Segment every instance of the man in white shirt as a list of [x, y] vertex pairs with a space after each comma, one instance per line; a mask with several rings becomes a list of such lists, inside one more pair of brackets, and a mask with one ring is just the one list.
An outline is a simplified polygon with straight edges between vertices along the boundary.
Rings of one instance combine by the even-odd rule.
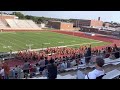
[[103, 67], [104, 63], [104, 60], [101, 58], [96, 58], [95, 65], [96, 69], [88, 73], [85, 77], [85, 79], [101, 79], [105, 74], [105, 73], [102, 67]]

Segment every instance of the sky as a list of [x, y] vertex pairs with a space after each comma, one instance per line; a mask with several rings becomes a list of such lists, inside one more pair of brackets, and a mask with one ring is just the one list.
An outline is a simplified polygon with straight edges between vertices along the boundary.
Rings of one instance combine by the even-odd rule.
[[[101, 21], [110, 22], [111, 22], [111, 21], [120, 23], [120, 11], [19, 11], [26, 15], [41, 16], [55, 18], [70, 19], [70, 18], [77, 19], [96, 19], [97, 21], [98, 17], [101, 17]], [[4, 11], [10, 13], [13, 11]]]

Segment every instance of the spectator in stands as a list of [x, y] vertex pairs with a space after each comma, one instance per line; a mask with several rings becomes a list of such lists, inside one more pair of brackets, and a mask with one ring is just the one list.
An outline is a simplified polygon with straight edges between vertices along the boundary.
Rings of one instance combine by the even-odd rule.
[[30, 74], [30, 78], [32, 78], [33, 74], [33, 68], [34, 70], [33, 65], [30, 64], [30, 71], [29, 69]]
[[67, 64], [64, 60], [61, 64], [60, 69], [61, 73], [62, 72], [67, 68]]
[[4, 69], [5, 75], [5, 79], [9, 79], [10, 70], [10, 66], [9, 68], [8, 63], [4, 63], [3, 67]]
[[56, 79], [57, 77], [57, 67], [54, 63], [54, 60], [50, 60], [50, 64], [47, 66], [48, 72], [48, 79]]
[[28, 64], [30, 63], [25, 60], [25, 62], [23, 66], [24, 78], [28, 79], [27, 78], [29, 73], [29, 67], [30, 65]]
[[41, 74], [42, 74], [42, 70], [43, 71], [45, 66], [45, 62], [44, 58], [41, 58], [40, 62], [39, 60], [40, 71], [39, 69], [40, 73]]
[[18, 74], [19, 70], [18, 66], [16, 64], [15, 71], [15, 78], [17, 79], [18, 78]]
[[5, 74], [3, 66], [0, 71], [0, 79], [4, 79], [5, 78]]
[[72, 60], [70, 64], [71, 64], [71, 67], [75, 66], [77, 64], [76, 61], [77, 60]]
[[70, 60], [68, 60], [67, 63], [67, 68], [70, 68], [71, 66]]
[[96, 69], [88, 73], [85, 77], [85, 79], [102, 79], [102, 78], [105, 74], [105, 73], [102, 67], [103, 67], [104, 63], [104, 60], [101, 58], [97, 57], [96, 60], [95, 65]]
[[107, 47], [106, 54], [105, 58], [108, 58], [110, 55], [112, 51], [111, 47]]
[[114, 55], [116, 59], [120, 57], [120, 52], [118, 48], [115, 48], [115, 52]]
[[22, 70], [20, 66], [18, 66], [18, 79], [20, 79], [21, 78]]
[[10, 79], [15, 79], [15, 69], [14, 68], [10, 70]]
[[45, 68], [42, 73], [42, 74], [44, 77], [48, 77], [48, 71], [46, 65]]
[[[0, 75], [0, 79], [2, 79], [1, 73]], [[0, 67], [0, 72], [2, 68], [3, 67]]]
[[85, 55], [85, 59], [86, 65], [88, 65], [91, 58], [91, 47], [89, 47], [86, 52]]
[[45, 58], [45, 65], [49, 64], [48, 63], [48, 60], [46, 56]]

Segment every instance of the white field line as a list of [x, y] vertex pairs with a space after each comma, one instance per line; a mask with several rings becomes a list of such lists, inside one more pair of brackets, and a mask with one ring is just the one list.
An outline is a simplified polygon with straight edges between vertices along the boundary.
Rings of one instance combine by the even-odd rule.
[[77, 42], [75, 41], [70, 41], [73, 42]]
[[[8, 41], [8, 40], [4, 40], [5, 42], [8, 42], [11, 43], [13, 45], [20, 47], [20, 48], [24, 48], [15, 43], [13, 43], [14, 42]], [[13, 48], [12, 50], [14, 50]], [[2, 39], [3, 40], [3, 39]]]
[[45, 44], [51, 44], [49, 43], [42, 43]]
[[77, 36], [73, 35], [75, 36], [71, 35], [62, 33], [53, 32], [53, 33], [60, 34], [68, 36], [77, 37], [77, 38], [86, 39], [97, 41], [99, 42], [101, 40], [92, 39], [84, 37]]
[[86, 43], [79, 44], [67, 45], [64, 46], [68, 46], [66, 47], [71, 46], [82, 45], [91, 44], [96, 43], [100, 43], [104, 41], [98, 41], [100, 42], [96, 42]]
[[0, 32], [0, 34], [10, 34], [8, 33], [12, 34], [16, 34], [16, 32]]
[[60, 43], [65, 43], [63, 42], [57, 42]]
[[[88, 43], [76, 44], [68, 45], [62, 46], [50, 47], [48, 48], [53, 48], [60, 47], [58, 48], [62, 47], [65, 47], [78, 45], [84, 45], [89, 44], [100, 43], [104, 41], [100, 41], [98, 42], [94, 42]], [[43, 49], [44, 50], [48, 49], [46, 48], [42, 48], [38, 49], [31, 49], [31, 51], [38, 51]], [[18, 53], [16, 52], [18, 51], [14, 52], [12, 53]]]

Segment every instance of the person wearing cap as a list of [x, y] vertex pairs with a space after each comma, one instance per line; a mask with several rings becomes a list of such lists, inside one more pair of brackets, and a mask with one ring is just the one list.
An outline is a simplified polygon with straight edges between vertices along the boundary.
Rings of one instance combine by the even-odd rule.
[[104, 60], [102, 58], [98, 57], [97, 56], [95, 63], [95, 67], [96, 69], [88, 73], [85, 77], [85, 79], [102, 79], [102, 78], [105, 74], [105, 73], [102, 67], [103, 67], [104, 63]]

